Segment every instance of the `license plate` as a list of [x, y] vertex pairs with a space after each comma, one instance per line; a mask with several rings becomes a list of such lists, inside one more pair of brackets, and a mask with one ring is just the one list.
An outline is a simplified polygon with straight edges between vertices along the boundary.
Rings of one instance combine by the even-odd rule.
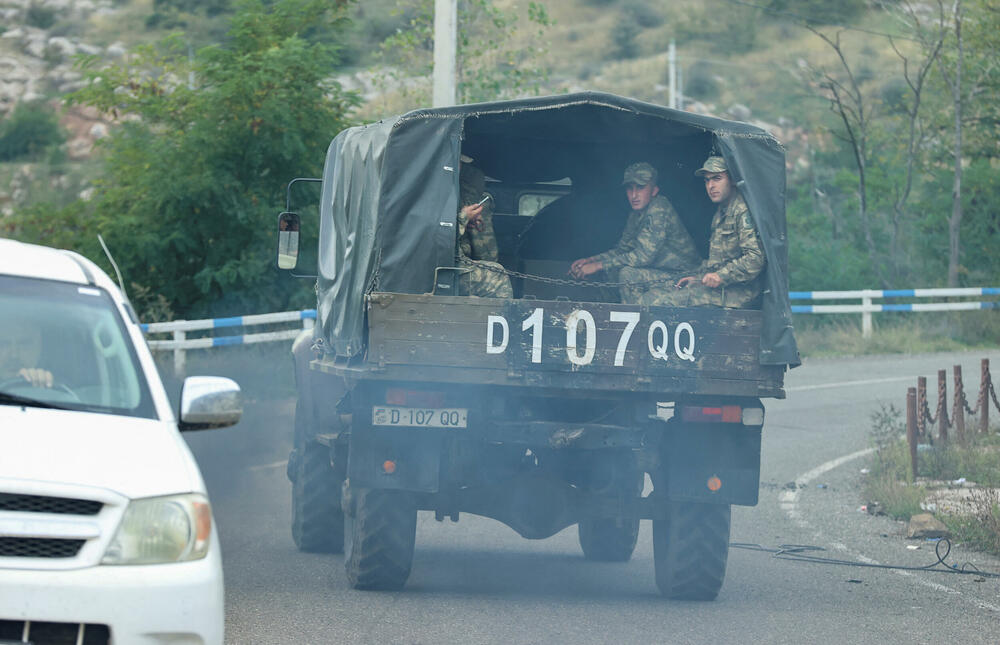
[[373, 426], [401, 426], [405, 427], [466, 428], [468, 410], [461, 408], [419, 408], [388, 406], [373, 406]]

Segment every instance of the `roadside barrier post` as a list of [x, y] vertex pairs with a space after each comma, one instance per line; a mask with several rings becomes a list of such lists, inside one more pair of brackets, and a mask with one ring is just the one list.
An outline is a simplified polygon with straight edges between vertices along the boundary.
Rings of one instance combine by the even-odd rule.
[[916, 413], [917, 435], [919, 439], [925, 437], [927, 431], [926, 426], [926, 417], [923, 411], [927, 410], [926, 377], [920, 376], [918, 379], [916, 398]]
[[989, 359], [981, 359], [981, 368], [980, 409], [979, 419], [980, 423], [980, 432], [984, 434], [988, 432], [989, 426], [989, 393], [988, 391], [990, 378], [989, 367]]
[[[177, 378], [183, 377], [186, 369], [186, 350], [180, 347], [183, 345], [179, 345], [174, 350], [174, 373]], [[186, 332], [183, 330], [173, 330], [173, 340], [180, 342], [184, 341], [186, 337]]]
[[962, 380], [962, 371], [960, 365], [953, 366], [954, 400], [953, 406], [954, 422], [960, 445], [965, 446], [965, 435], [964, 402], [962, 399], [964, 390], [964, 386]]
[[914, 481], [918, 475], [917, 452], [917, 394], [916, 389], [911, 387], [907, 392], [906, 414], [907, 418], [906, 434], [910, 455], [911, 471], [911, 475]]
[[938, 422], [939, 438], [942, 444], [947, 443], [948, 439], [948, 421], [946, 391], [946, 370], [938, 370]]
[[862, 331], [863, 338], [868, 339], [872, 337], [873, 326], [872, 325], [872, 293], [867, 289], [862, 297]]

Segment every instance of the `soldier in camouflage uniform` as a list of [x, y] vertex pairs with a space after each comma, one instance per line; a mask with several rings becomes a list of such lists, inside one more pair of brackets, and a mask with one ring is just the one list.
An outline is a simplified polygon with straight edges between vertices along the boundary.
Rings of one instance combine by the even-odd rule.
[[763, 271], [766, 262], [762, 244], [745, 201], [733, 185], [724, 158], [711, 155], [696, 173], [704, 178], [708, 196], [718, 207], [713, 217], [709, 256], [693, 274], [678, 281], [676, 290], [661, 302], [651, 304], [686, 306], [712, 306], [732, 308], [743, 308], [753, 305], [762, 291]]
[[570, 274], [579, 279], [602, 270], [606, 271], [610, 280], [631, 283], [654, 283], [638, 285], [629, 284], [621, 287], [621, 301], [627, 303], [638, 303], [645, 299], [655, 298], [661, 292], [672, 291], [675, 280], [699, 264], [701, 258], [690, 235], [667, 198], [659, 193], [656, 169], [648, 163], [638, 162], [626, 167], [622, 184], [626, 186], [626, 194], [632, 209], [619, 242], [613, 249], [591, 257], [577, 260], [571, 265]]
[[[459, 294], [483, 297], [513, 298], [513, 290], [508, 276], [501, 272], [503, 267], [498, 263], [498, 247], [492, 222], [493, 206], [492, 199], [488, 199], [483, 205], [479, 203], [485, 195], [485, 177], [482, 171], [471, 164], [471, 159], [463, 155], [460, 170], [460, 184], [459, 211], [457, 216], [458, 232], [455, 264], [468, 270], [461, 273], [459, 280]], [[498, 269], [494, 271], [486, 267]]]

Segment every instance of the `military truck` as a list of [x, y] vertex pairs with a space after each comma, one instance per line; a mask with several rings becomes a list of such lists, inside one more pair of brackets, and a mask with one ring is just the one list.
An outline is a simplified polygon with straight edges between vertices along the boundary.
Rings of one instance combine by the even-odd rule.
[[[576, 524], [584, 560], [627, 561], [633, 554], [641, 520], [652, 520], [655, 581], [664, 597], [711, 601], [723, 585], [729, 545], [731, 506], [757, 504], [764, 398], [784, 398], [783, 374], [799, 362], [788, 303], [783, 148], [771, 135], [750, 125], [697, 115], [608, 94], [591, 92], [423, 110], [343, 131], [332, 140], [320, 182], [318, 230], [289, 205], [279, 217], [279, 268], [317, 279], [317, 325], [293, 346], [298, 394], [288, 475], [292, 483], [292, 536], [301, 551], [343, 552], [347, 579], [355, 589], [402, 588], [411, 572], [418, 510], [457, 522], [463, 512], [499, 520], [527, 539], [544, 539]], [[621, 185], [623, 167], [644, 160], [659, 168], [660, 185], [704, 251], [713, 208], [695, 171], [712, 152], [723, 155], [760, 231], [767, 258], [765, 288], [756, 309], [646, 307], [620, 302], [615, 285], [567, 280], [569, 263], [615, 246], [629, 211]], [[456, 246], [460, 156], [467, 155], [486, 174], [503, 269], [511, 280], [515, 297], [505, 300], [459, 294]], [[299, 235], [319, 237], [316, 275], [297, 267]]]

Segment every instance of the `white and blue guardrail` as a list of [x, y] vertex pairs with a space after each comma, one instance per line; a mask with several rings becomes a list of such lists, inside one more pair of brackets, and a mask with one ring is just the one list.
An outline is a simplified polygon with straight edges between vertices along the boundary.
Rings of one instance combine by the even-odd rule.
[[[308, 329], [313, 327], [316, 316], [316, 310], [306, 310], [187, 321], [187, 320], [142, 324], [141, 327], [146, 335], [172, 333], [172, 339], [168, 340], [147, 339], [147, 343], [152, 351], [174, 351], [174, 374], [184, 374], [186, 358], [186, 350], [290, 340], [294, 340], [303, 328]], [[212, 336], [188, 339], [186, 336], [188, 331], [204, 331], [223, 328], [243, 327], [290, 322], [299, 323], [296, 328], [275, 331], [225, 336]]]
[[[184, 320], [143, 324], [142, 329], [147, 335], [172, 334], [172, 339], [147, 339], [151, 351], [174, 351], [174, 372], [179, 375], [184, 373], [187, 350], [278, 341], [294, 340], [303, 328], [313, 328], [316, 316], [316, 310], [305, 310], [188, 321]], [[868, 339], [872, 333], [872, 314], [883, 312], [927, 312], [1000, 309], [1000, 301], [969, 301], [896, 304], [872, 302], [877, 299], [898, 298], [943, 298], [987, 296], [1000, 296], [1000, 287], [983, 287], [979, 288], [942, 288], [887, 290], [823, 291], [790, 292], [789, 297], [793, 301], [861, 300], [860, 304], [829, 304], [791, 305], [792, 314], [862, 314], [862, 335]], [[275, 331], [225, 336], [209, 336], [187, 339], [187, 332], [272, 324], [297, 323], [294, 328]]]
[[870, 339], [872, 332], [872, 314], [882, 312], [927, 312], [971, 310], [1000, 308], [1000, 303], [989, 301], [979, 301], [916, 303], [898, 304], [874, 303], [874, 299], [901, 298], [965, 297], [1000, 295], [1000, 287], [979, 287], [975, 288], [939, 288], [892, 290], [816, 291], [788, 293], [790, 300], [829, 300], [860, 299], [862, 304], [791, 305], [792, 314], [827, 314], [862, 313], [862, 336]]

